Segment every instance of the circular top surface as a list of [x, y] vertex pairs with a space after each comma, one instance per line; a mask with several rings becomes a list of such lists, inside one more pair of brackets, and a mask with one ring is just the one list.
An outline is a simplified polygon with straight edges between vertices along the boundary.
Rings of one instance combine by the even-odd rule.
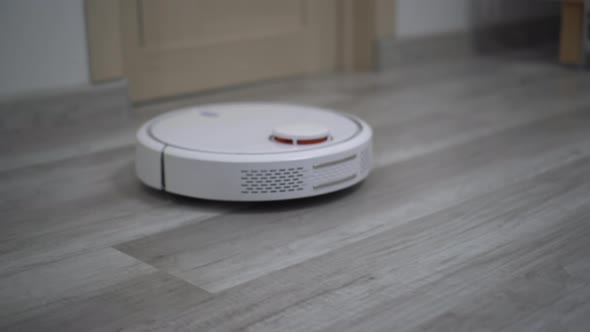
[[277, 137], [296, 140], [299, 139], [315, 139], [324, 138], [329, 136], [329, 129], [321, 124], [308, 122], [309, 123], [298, 122], [295, 123], [280, 125], [274, 128], [272, 132], [272, 135]]
[[[165, 144], [183, 149], [205, 152], [240, 154], [253, 154], [291, 152], [322, 148], [349, 140], [360, 132], [360, 125], [351, 118], [338, 113], [311, 107], [276, 104], [229, 104], [208, 105], [189, 108], [166, 114], [152, 122], [149, 132], [151, 136]], [[270, 139], [271, 135], [278, 131], [290, 135], [308, 135], [329, 134], [332, 140], [319, 144], [305, 146], [280, 144]]]

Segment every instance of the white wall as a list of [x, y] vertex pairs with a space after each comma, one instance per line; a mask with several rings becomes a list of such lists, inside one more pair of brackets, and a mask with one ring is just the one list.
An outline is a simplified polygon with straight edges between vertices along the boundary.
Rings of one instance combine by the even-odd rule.
[[523, 20], [529, 18], [558, 15], [559, 11], [559, 3], [552, 0], [397, 0], [396, 19], [396, 33], [399, 38], [408, 38], [467, 30], [475, 26], [494, 24], [502, 22]]
[[0, 0], [0, 97], [84, 84], [88, 83], [89, 79], [83, 7], [83, 0]]

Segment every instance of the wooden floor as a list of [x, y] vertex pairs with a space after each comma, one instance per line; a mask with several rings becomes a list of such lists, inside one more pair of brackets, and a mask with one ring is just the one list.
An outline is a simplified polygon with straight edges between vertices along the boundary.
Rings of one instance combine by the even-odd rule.
[[[303, 331], [590, 331], [590, 75], [546, 63], [505, 58], [477, 58], [462, 62], [409, 66], [386, 73], [342, 74], [267, 83], [155, 105], [145, 105], [127, 113], [110, 111], [81, 122], [63, 118], [34, 121], [32, 130], [9, 126], [10, 118], [1, 119], [0, 200], [0, 331]], [[186, 104], [243, 100], [279, 101], [332, 107], [360, 115], [374, 127], [376, 165], [373, 173], [360, 187], [319, 198], [277, 203], [238, 204], [202, 201], [172, 196], [140, 186], [133, 173], [134, 129], [144, 120], [167, 109]]]

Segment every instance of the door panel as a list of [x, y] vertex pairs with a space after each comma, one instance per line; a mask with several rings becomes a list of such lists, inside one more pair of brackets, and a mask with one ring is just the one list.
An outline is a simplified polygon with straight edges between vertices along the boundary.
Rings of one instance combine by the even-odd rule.
[[337, 37], [336, 0], [127, 0], [121, 2], [121, 9], [125, 76], [129, 79], [131, 96], [134, 101], [186, 93], [247, 82], [305, 73], [334, 70], [337, 62]]
[[[305, 20], [305, 5], [303, 1], [281, 0], [256, 0], [246, 1], [224, 0], [202, 0], [198, 1], [184, 0], [169, 0], [164, 2], [160, 0], [142, 0], [139, 14], [143, 19], [142, 32], [145, 46], [188, 45], [200, 45], [233, 40], [257, 38], [294, 32], [304, 28]], [[259, 10], [264, 7], [264, 11]]]

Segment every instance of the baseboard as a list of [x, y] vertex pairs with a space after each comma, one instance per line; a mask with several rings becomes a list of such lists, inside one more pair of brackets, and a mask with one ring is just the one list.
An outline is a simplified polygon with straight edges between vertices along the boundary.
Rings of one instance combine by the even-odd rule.
[[52, 128], [64, 126], [81, 121], [92, 121], [93, 118], [128, 117], [129, 103], [126, 80], [102, 84], [82, 86], [4, 98], [0, 99], [0, 130], [6, 130], [40, 128]]
[[463, 31], [416, 38], [402, 39], [387, 37], [377, 41], [378, 68], [383, 69], [403, 65], [452, 60], [476, 55], [497, 53], [532, 47], [550, 42], [558, 43], [560, 24], [559, 17], [552, 16], [529, 20], [476, 28], [470, 31]]
[[473, 53], [470, 36], [465, 32], [452, 33], [407, 39], [398, 39], [394, 37], [389, 37], [379, 40], [377, 44], [377, 65], [379, 69], [385, 69], [392, 67], [452, 59], [469, 56]]

